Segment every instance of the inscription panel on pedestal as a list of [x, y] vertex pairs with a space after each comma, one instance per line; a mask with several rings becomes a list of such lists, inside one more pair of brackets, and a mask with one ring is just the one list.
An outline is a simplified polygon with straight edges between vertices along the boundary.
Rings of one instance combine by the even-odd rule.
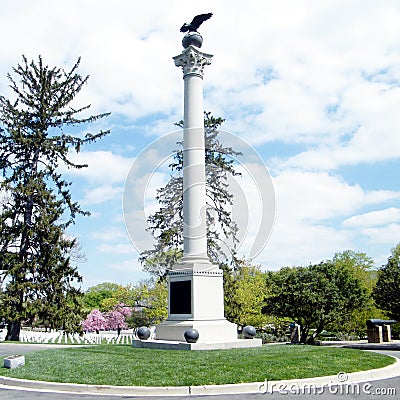
[[192, 314], [191, 305], [191, 280], [183, 280], [181, 281], [176, 281], [170, 282], [170, 314]]

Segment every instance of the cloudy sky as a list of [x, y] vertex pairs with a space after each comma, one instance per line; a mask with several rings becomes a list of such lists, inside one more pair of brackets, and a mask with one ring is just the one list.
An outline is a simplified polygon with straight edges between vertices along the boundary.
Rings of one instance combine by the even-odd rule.
[[[70, 233], [79, 237], [87, 261], [79, 265], [85, 288], [101, 282], [134, 283], [146, 277], [138, 262], [138, 253], [125, 228], [122, 201], [126, 177], [137, 160], [144, 160], [143, 150], [163, 147], [162, 137], [173, 137], [174, 123], [182, 118], [183, 91], [182, 72], [174, 66], [172, 57], [182, 52], [180, 26], [198, 13], [213, 12], [214, 16], [199, 29], [204, 37], [203, 51], [214, 55], [213, 63], [206, 68], [204, 83], [205, 108], [226, 119], [223, 129], [246, 143], [264, 162], [270, 172], [275, 198], [275, 223], [267, 244], [254, 261], [266, 269], [276, 269], [288, 265], [305, 265], [330, 258], [337, 252], [349, 249], [365, 252], [375, 260], [377, 267], [385, 262], [392, 248], [400, 241], [400, 1], [370, 0], [281, 1], [262, 0], [245, 3], [235, 0], [190, 2], [186, 1], [62, 0], [0, 0], [0, 35], [2, 39], [0, 66], [0, 93], [9, 97], [6, 75], [21, 59], [22, 54], [33, 60], [41, 55], [47, 65], [71, 68], [78, 57], [82, 57], [80, 73], [90, 75], [89, 81], [77, 100], [79, 104], [92, 103], [92, 113], [111, 111], [111, 116], [92, 127], [91, 131], [110, 128], [112, 132], [107, 138], [71, 157], [89, 163], [89, 168], [78, 173], [66, 172], [73, 183], [72, 187], [74, 198], [93, 213], [91, 217], [78, 219]], [[150, 171], [150, 181], [137, 176], [137, 190], [148, 210], [152, 209], [152, 192], [166, 180], [166, 169], [160, 165], [158, 170]], [[247, 209], [257, 209], [257, 196], [246, 198]], [[144, 153], [152, 159], [149, 165], [157, 164], [158, 152]], [[242, 192], [248, 192], [249, 180], [243, 177]], [[250, 227], [247, 231], [249, 242], [258, 228]], [[241, 247], [242, 254], [247, 257], [251, 243]], [[137, 238], [141, 238], [142, 226], [138, 224]]]

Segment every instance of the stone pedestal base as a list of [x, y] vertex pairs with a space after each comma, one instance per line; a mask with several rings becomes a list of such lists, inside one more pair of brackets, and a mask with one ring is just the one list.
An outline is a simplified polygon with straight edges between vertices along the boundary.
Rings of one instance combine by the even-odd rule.
[[220, 320], [167, 320], [156, 326], [156, 339], [159, 340], [185, 342], [184, 333], [187, 329], [196, 329], [199, 333], [198, 343], [213, 342], [231, 342], [237, 340], [237, 328], [236, 324], [231, 323], [225, 319]]
[[147, 348], [151, 349], [172, 350], [220, 350], [238, 348], [247, 348], [262, 347], [262, 339], [237, 339], [233, 341], [218, 342], [196, 343], [191, 343], [175, 341], [155, 340], [145, 340], [147, 341], [133, 340], [132, 343], [132, 348]]
[[187, 329], [196, 329], [199, 334], [197, 343], [220, 342], [232, 342], [237, 341], [237, 326], [224, 319], [223, 271], [205, 259], [191, 259], [187, 256], [181, 263], [175, 266], [168, 274], [169, 295], [168, 302], [168, 316], [167, 320], [156, 326], [156, 340], [168, 341], [185, 342], [184, 334]]

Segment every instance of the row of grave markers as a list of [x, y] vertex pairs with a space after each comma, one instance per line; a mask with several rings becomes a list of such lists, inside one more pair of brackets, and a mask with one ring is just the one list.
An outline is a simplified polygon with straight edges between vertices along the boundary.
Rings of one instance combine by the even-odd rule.
[[[79, 344], [83, 345], [88, 344], [100, 344], [104, 343], [111, 344], [131, 344], [133, 339], [137, 339], [135, 332], [133, 330], [123, 331], [119, 334], [115, 331], [109, 331], [97, 333], [85, 333], [81, 335], [77, 333], [72, 334], [59, 331], [43, 332], [37, 331], [21, 330], [20, 337], [20, 342], [27, 343], [58, 344]], [[5, 341], [6, 331], [4, 328], [0, 333], [0, 341]]]

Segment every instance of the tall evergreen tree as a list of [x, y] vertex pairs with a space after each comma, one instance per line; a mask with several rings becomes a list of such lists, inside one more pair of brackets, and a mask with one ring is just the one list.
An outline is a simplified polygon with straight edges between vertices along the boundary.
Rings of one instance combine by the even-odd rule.
[[[219, 133], [218, 129], [225, 120], [213, 117], [210, 112], [204, 112], [206, 186], [207, 204], [206, 216], [207, 220], [207, 239], [208, 255], [213, 263], [219, 264], [226, 269], [230, 263], [236, 266], [236, 246], [238, 241], [237, 236], [238, 228], [236, 222], [232, 220], [229, 209], [233, 204], [233, 196], [229, 190], [228, 177], [240, 175], [235, 169], [235, 157], [242, 155], [230, 147], [224, 147], [218, 137]], [[153, 249], [142, 252], [140, 259], [144, 270], [160, 277], [165, 276], [167, 270], [177, 263], [182, 256], [183, 236], [183, 157], [182, 142], [177, 142], [179, 147], [174, 153], [173, 161], [169, 166], [173, 173], [165, 186], [158, 190], [156, 199], [160, 205], [159, 210], [148, 217], [149, 229], [156, 241]], [[183, 128], [183, 121], [179, 121], [176, 126]]]
[[76, 317], [79, 313], [81, 292], [76, 283], [81, 282], [81, 277], [71, 262], [70, 255], [76, 242], [65, 235], [65, 231], [78, 214], [87, 215], [72, 198], [69, 188], [70, 182], [65, 181], [59, 171], [59, 165], [65, 165], [69, 168], [82, 168], [88, 166], [73, 163], [69, 158], [71, 149], [79, 152], [82, 145], [93, 142], [110, 132], [102, 131], [96, 134], [87, 133], [84, 137], [64, 132], [68, 128], [73, 132], [76, 126], [89, 124], [109, 114], [107, 113], [85, 117], [80, 117], [90, 106], [74, 109], [71, 104], [88, 80], [88, 76], [82, 76], [77, 72], [80, 58], [68, 73], [59, 67], [50, 68], [43, 63], [42, 58], [30, 62], [23, 56], [23, 61], [13, 69], [15, 78], [9, 73], [8, 78], [16, 99], [12, 101], [0, 95], [0, 168], [2, 175], [0, 190], [8, 195], [0, 208], [0, 263], [5, 286], [0, 299], [1, 312], [9, 324], [6, 340], [18, 340], [22, 322], [39, 318], [48, 320], [51, 326], [72, 329], [77, 324]]

